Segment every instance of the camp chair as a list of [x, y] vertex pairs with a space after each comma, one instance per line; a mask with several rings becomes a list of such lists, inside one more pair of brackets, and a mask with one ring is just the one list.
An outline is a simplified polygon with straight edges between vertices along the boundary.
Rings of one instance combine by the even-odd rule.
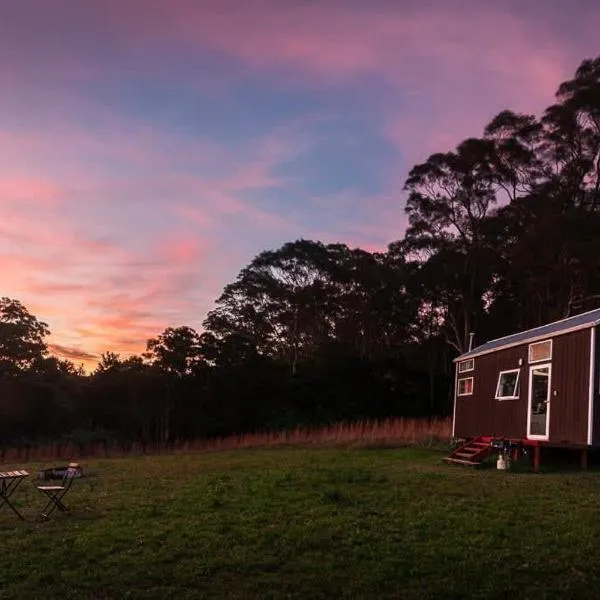
[[20, 519], [24, 521], [24, 518], [10, 501], [10, 497], [14, 492], [25, 477], [29, 475], [28, 471], [22, 470], [17, 471], [0, 472], [0, 508], [6, 503]]
[[79, 472], [77, 465], [70, 465], [65, 472], [61, 485], [37, 486], [37, 489], [44, 493], [48, 498], [48, 502], [41, 514], [41, 515], [44, 520], [48, 518], [51, 513], [57, 508], [63, 512], [69, 512], [69, 510], [62, 501], [63, 497], [67, 494]]

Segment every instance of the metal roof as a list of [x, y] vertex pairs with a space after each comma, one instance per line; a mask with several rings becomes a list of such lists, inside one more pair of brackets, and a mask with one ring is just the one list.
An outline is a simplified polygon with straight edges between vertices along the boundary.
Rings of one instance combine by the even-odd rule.
[[525, 331], [489, 341], [472, 349], [472, 350], [459, 356], [454, 360], [456, 361], [474, 357], [507, 347], [543, 339], [553, 337], [577, 330], [595, 326], [600, 324], [600, 308]]

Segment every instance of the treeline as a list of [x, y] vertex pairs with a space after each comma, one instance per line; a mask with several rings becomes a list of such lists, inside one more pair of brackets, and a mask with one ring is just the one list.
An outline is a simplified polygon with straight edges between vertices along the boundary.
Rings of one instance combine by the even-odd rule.
[[583, 61], [572, 79], [559, 85], [555, 101], [540, 117], [504, 110], [485, 127], [481, 137], [464, 140], [454, 151], [433, 155], [410, 171], [405, 187], [409, 226], [403, 238], [390, 244], [386, 252], [372, 253], [342, 245], [299, 240], [257, 255], [224, 290], [205, 320], [201, 334], [188, 327], [169, 328], [150, 341], [143, 355], [125, 358], [106, 351], [95, 372], [87, 376], [70, 363], [49, 355], [45, 340], [49, 330], [15, 300], [0, 301], [0, 435], [3, 444], [71, 435], [79, 439], [109, 437], [152, 443], [369, 418], [448, 415], [452, 404], [453, 357], [467, 349], [471, 331], [476, 343], [600, 306], [600, 58]]

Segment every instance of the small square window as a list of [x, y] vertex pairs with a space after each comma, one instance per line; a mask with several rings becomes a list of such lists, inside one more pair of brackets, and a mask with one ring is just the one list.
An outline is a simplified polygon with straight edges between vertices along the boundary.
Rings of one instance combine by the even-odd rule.
[[519, 377], [520, 373], [519, 369], [509, 370], [500, 372], [498, 380], [495, 398], [499, 400], [515, 399], [519, 397], [518, 392]]
[[548, 340], [540, 342], [534, 343], [529, 345], [529, 362], [531, 363], [538, 362], [546, 360], [551, 360], [552, 356], [552, 340]]
[[473, 395], [473, 377], [469, 377], [467, 378], [463, 378], [458, 380], [457, 391], [457, 395], [460, 396]]
[[474, 359], [468, 359], [470, 360], [463, 361], [459, 363], [458, 369], [459, 373], [467, 372], [470, 371], [474, 370]]

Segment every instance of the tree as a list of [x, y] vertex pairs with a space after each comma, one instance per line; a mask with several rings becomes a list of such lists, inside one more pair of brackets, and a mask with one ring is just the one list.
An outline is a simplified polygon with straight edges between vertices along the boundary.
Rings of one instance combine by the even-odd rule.
[[[468, 139], [460, 144], [456, 151], [431, 155], [426, 162], [413, 168], [405, 184], [408, 195], [406, 210], [409, 216], [409, 226], [405, 238], [405, 247], [414, 254], [422, 265], [424, 274], [432, 273], [432, 277], [421, 278], [424, 283], [429, 281], [435, 290], [431, 295], [440, 298], [447, 296], [441, 307], [444, 313], [447, 341], [460, 353], [467, 349], [470, 333], [481, 319], [483, 307], [482, 298], [488, 286], [491, 274], [487, 265], [487, 250], [483, 234], [484, 223], [496, 199], [494, 162], [495, 158], [495, 143], [490, 140]], [[441, 256], [444, 262], [450, 262], [446, 267], [438, 268]], [[442, 289], [449, 293], [439, 296]]]
[[119, 354], [111, 351], [107, 351], [100, 354], [100, 359], [93, 374], [98, 375], [107, 372], [119, 369], [123, 366], [123, 362]]
[[139, 441], [144, 444], [159, 440], [162, 433], [160, 428], [162, 395], [161, 386], [164, 380], [156, 369], [145, 363], [142, 357], [134, 355], [124, 359], [114, 352], [103, 352], [98, 367], [90, 377], [89, 388], [83, 401], [82, 412], [89, 418], [91, 430], [107, 431], [126, 439]]
[[[541, 121], [506, 111], [495, 118], [486, 130], [486, 135], [513, 148], [520, 148], [520, 167], [511, 171], [528, 184], [520, 196], [513, 196], [509, 205], [502, 208], [489, 220], [490, 242], [496, 249], [494, 282], [491, 288], [489, 314], [491, 323], [504, 323], [504, 329], [496, 327], [495, 333], [502, 335], [516, 328], [531, 327], [568, 316], [587, 304], [585, 299], [597, 297], [600, 292], [600, 271], [595, 258], [600, 250], [597, 233], [600, 222], [600, 59], [582, 61], [573, 79], [560, 84], [556, 96], [556, 103], [547, 108]], [[503, 321], [496, 319], [501, 313]]]
[[573, 79], [564, 82], [560, 85], [556, 94], [557, 102], [546, 109], [542, 122], [544, 126], [544, 141], [543, 148], [544, 158], [548, 166], [548, 173], [556, 189], [561, 191], [563, 200], [594, 211], [600, 208], [600, 57], [583, 61], [578, 68]]
[[532, 115], [517, 114], [509, 110], [504, 110], [494, 117], [485, 129], [484, 138], [494, 143], [490, 153], [490, 171], [491, 181], [496, 189], [496, 196], [499, 200], [503, 193], [508, 201], [512, 202], [531, 193], [537, 184], [544, 179], [546, 174], [543, 163], [539, 155], [540, 146], [543, 139], [543, 125]]
[[172, 428], [173, 412], [178, 409], [182, 412], [184, 400], [182, 379], [192, 375], [200, 368], [202, 361], [200, 336], [194, 329], [185, 326], [174, 328], [168, 328], [156, 338], [147, 341], [147, 350], [144, 356], [156, 370], [163, 374], [164, 382], [164, 391], [163, 402], [160, 420], [160, 439], [166, 443], [170, 441], [173, 433]]
[[391, 350], [407, 338], [411, 310], [404, 285], [404, 261], [382, 254], [374, 254], [358, 249], [352, 250], [342, 244], [324, 244], [305, 239], [283, 245], [280, 249], [261, 253], [241, 272], [234, 283], [228, 285], [204, 323], [205, 328], [217, 341], [235, 336], [236, 345], [243, 345], [247, 354], [253, 346], [256, 353], [274, 358], [287, 364], [292, 375], [296, 375], [300, 364], [324, 345], [335, 342], [346, 344], [360, 354], [368, 356]]
[[332, 291], [328, 270], [330, 266], [329, 248], [318, 242], [300, 240], [285, 245], [278, 250], [262, 252], [239, 274], [235, 282], [226, 286], [223, 293], [216, 302], [217, 307], [209, 313], [204, 324], [205, 329], [221, 339], [234, 335], [241, 339], [251, 340], [258, 353], [279, 358], [287, 363], [292, 374], [296, 373], [299, 361], [315, 344], [332, 336], [332, 321], [336, 299]]
[[411, 338], [411, 331], [419, 305], [418, 300], [409, 294], [407, 285], [412, 271], [412, 265], [407, 262], [405, 253], [394, 248], [385, 253], [371, 253], [361, 249], [346, 249], [338, 255], [331, 276], [334, 294], [339, 305], [335, 323], [334, 335], [331, 341], [346, 345], [359, 356], [371, 360], [376, 360], [396, 355], [403, 344]]
[[15, 375], [30, 369], [34, 362], [40, 360], [47, 355], [48, 349], [44, 339], [50, 332], [46, 323], [40, 321], [26, 309], [20, 301], [3, 297], [0, 301], [0, 375]]
[[148, 340], [145, 356], [154, 366], [167, 373], [180, 377], [191, 374], [201, 359], [201, 347], [199, 334], [192, 328], [185, 326], [174, 328], [168, 328], [156, 338]]

